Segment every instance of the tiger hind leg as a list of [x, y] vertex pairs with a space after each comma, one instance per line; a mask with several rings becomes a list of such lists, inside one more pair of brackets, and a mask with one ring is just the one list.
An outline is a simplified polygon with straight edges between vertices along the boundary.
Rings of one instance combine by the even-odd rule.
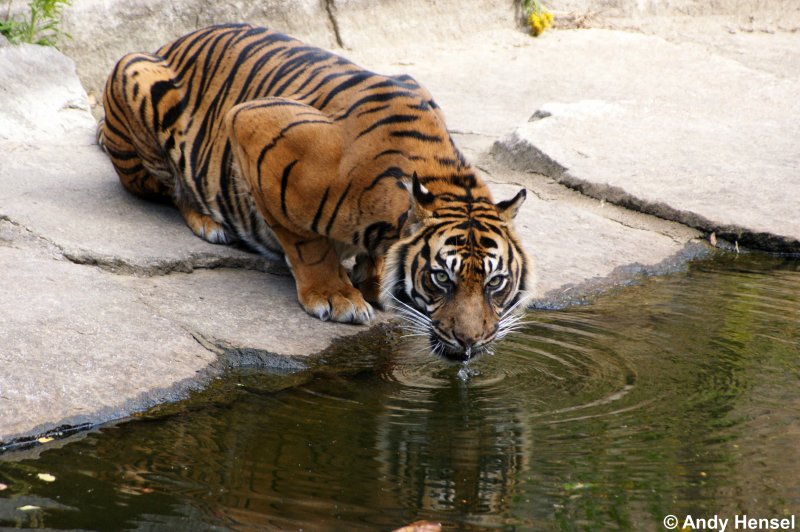
[[222, 224], [218, 223], [211, 217], [200, 212], [196, 209], [184, 198], [180, 198], [175, 202], [185, 222], [195, 235], [208, 242], [214, 244], [230, 244], [233, 240]]
[[106, 83], [103, 96], [104, 118], [98, 125], [97, 142], [109, 156], [123, 187], [132, 194], [149, 200], [170, 201], [175, 193], [175, 177], [164, 155], [165, 151], [159, 140], [157, 128], [153, 122], [157, 115], [157, 111], [152, 104], [149, 87], [162, 80], [170, 79], [170, 69], [164, 66], [162, 58], [149, 54], [128, 54], [119, 60]]
[[124, 189], [134, 195], [147, 200], [165, 203], [171, 202], [173, 194], [171, 184], [167, 181], [155, 177], [149, 172], [128, 136], [123, 132], [118, 130], [114, 133], [109, 133], [105, 118], [98, 123], [97, 140], [99, 145], [108, 155]]
[[[210, 243], [227, 244], [233, 240], [223, 226], [194, 206], [189, 194], [184, 190], [183, 177], [176, 172], [167, 157], [166, 140], [173, 132], [163, 127], [163, 119], [167, 109], [172, 108], [182, 95], [178, 87], [173, 84], [174, 74], [160, 57], [150, 54], [128, 54], [118, 62], [105, 87], [104, 102], [106, 117], [98, 124], [97, 142], [108, 154], [123, 186], [130, 193], [149, 200], [175, 203], [185, 222], [194, 234]], [[160, 100], [154, 100], [153, 93], [158, 92]], [[157, 84], [160, 90], [152, 91]]]

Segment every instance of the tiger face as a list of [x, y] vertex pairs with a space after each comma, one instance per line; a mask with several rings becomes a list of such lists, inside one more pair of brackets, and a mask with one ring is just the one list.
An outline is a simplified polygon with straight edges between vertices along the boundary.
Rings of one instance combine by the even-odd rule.
[[512, 199], [495, 204], [487, 197], [455, 197], [450, 190], [437, 195], [419, 182], [415, 174], [412, 185], [411, 214], [407, 234], [390, 249], [387, 255], [382, 301], [385, 306], [394, 310], [403, 320], [410, 334], [428, 339], [433, 352], [453, 361], [466, 361], [489, 348], [490, 344], [511, 332], [522, 316], [533, 279], [528, 258], [515, 233], [512, 222], [526, 196], [524, 188]]

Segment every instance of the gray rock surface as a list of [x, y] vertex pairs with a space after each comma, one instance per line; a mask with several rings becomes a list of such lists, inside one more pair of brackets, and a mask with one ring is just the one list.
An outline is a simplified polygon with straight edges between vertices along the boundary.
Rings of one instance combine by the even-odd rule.
[[[754, 248], [800, 253], [800, 220], [796, 213], [796, 198], [800, 196], [800, 121], [800, 73], [796, 70], [780, 74], [756, 70], [733, 60], [709, 54], [703, 47], [693, 44], [674, 44], [657, 37], [600, 30], [565, 32], [558, 38], [574, 49], [591, 49], [598, 60], [591, 63], [561, 56], [558, 76], [573, 79], [572, 87], [553, 100], [539, 105], [528, 121], [497, 143], [495, 150], [515, 166], [548, 175], [584, 193], [683, 223]], [[800, 57], [800, 35], [795, 40], [795, 59]], [[538, 60], [547, 60], [549, 53], [543, 49]], [[554, 74], [543, 73], [542, 84]]]
[[[0, 442], [46, 432], [64, 424], [94, 423], [115, 419], [177, 397], [209, 380], [227, 364], [301, 365], [303, 357], [325, 350], [333, 340], [361, 333], [367, 328], [323, 323], [306, 316], [294, 299], [294, 284], [282, 265], [230, 248], [206, 244], [192, 235], [172, 208], [140, 201], [123, 192], [108, 161], [93, 142], [94, 125], [71, 61], [48, 49], [0, 47], [0, 276]], [[670, 51], [677, 47], [660, 38], [604, 30], [549, 32], [536, 41], [512, 29], [497, 29], [515, 16], [511, 8], [486, 8], [484, 28], [470, 36], [466, 31], [482, 17], [465, 11], [441, 22], [429, 18], [412, 37], [414, 16], [442, 16], [463, 3], [382, 3], [377, 12], [366, 12], [367, 3], [353, 0], [332, 2], [269, 2], [236, 18], [277, 17], [291, 31], [323, 47], [342, 42], [354, 48], [344, 53], [379, 72], [411, 72], [431, 90], [446, 113], [456, 141], [489, 181], [497, 198], [511, 197], [521, 185], [531, 192], [516, 225], [536, 262], [538, 306], [560, 306], [644, 272], [660, 272], [679, 264], [698, 249], [696, 230], [591, 198], [559, 185], [565, 165], [559, 150], [596, 154], [592, 175], [607, 176], [605, 150], [617, 149], [605, 137], [618, 136], [623, 144], [631, 141], [616, 130], [642, 118], [632, 109], [639, 92], [657, 95], [653, 102], [675, 111], [692, 95], [725, 94], [710, 71], [696, 83], [687, 78], [678, 92], [669, 77], [676, 67], [663, 57], [664, 78], [650, 74], [649, 83], [623, 69], [623, 58], [644, 46], [636, 67], [645, 67], [654, 49]], [[78, 0], [72, 10], [74, 44], [69, 48], [90, 88], [111, 65], [123, 51], [150, 49], [190, 28], [231, 16], [211, 5], [199, 16], [179, 5], [144, 0], [123, 5]], [[584, 122], [563, 124], [557, 144], [492, 145], [512, 131], [578, 114]], [[691, 103], [706, 114], [696, 137], [716, 147], [717, 123], [727, 124], [724, 133], [738, 139], [740, 123], [717, 122], [712, 114], [725, 108]], [[720, 67], [730, 83], [741, 81], [736, 62], [697, 50], [686, 56], [697, 62], [688, 71]], [[717, 155], [696, 149], [681, 164], [700, 169]], [[633, 172], [645, 174], [655, 162], [642, 157], [626, 159]], [[530, 165], [537, 150], [557, 171]], [[598, 133], [578, 138], [566, 136], [572, 126]], [[552, 114], [530, 125], [526, 121], [538, 109]], [[649, 118], [654, 129], [662, 127], [657, 108]], [[142, 37], [129, 28], [144, 25], [152, 30]], [[783, 84], [776, 82], [772, 90], [783, 99]], [[764, 110], [771, 119], [781, 119], [780, 111]], [[776, 60], [760, 74], [769, 75], [780, 62]], [[444, 39], [444, 34], [461, 31], [460, 38]], [[752, 160], [751, 168], [762, 168], [763, 159]], [[373, 14], [388, 22], [376, 27]], [[672, 176], [658, 174], [669, 186]], [[90, 34], [93, 25], [104, 32]]]
[[18, 239], [12, 236], [11, 242], [0, 240], [0, 270], [2, 274], [3, 294], [0, 298], [0, 398], [0, 441], [24, 434], [43, 432], [61, 425], [77, 425], [122, 417], [133, 411], [176, 398], [188, 388], [196, 387], [207, 378], [208, 368], [216, 359], [215, 353], [203, 347], [180, 325], [155, 312], [132, 291], [119, 284], [113, 276], [41, 253], [35, 249], [17, 247]]
[[75, 0], [65, 12], [63, 27], [73, 38], [64, 40], [61, 49], [71, 57], [79, 57], [78, 72], [90, 96], [99, 100], [104, 83], [112, 67], [123, 54], [130, 52], [152, 52], [167, 42], [192, 30], [216, 23], [247, 21], [271, 26], [326, 47], [337, 46], [337, 41], [331, 17], [326, 7], [327, 0], [267, 0], [256, 2], [219, 2], [212, 0], [198, 0], [171, 2], [152, 0], [109, 1], [103, 0]]

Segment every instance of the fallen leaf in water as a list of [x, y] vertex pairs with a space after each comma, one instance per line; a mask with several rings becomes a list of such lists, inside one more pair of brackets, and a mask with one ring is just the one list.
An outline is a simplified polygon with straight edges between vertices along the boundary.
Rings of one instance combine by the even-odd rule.
[[568, 491], [580, 490], [592, 487], [592, 484], [588, 483], [575, 482], [577, 483], [567, 483], [563, 484], [563, 488]]
[[26, 505], [24, 506], [18, 507], [17, 510], [24, 511], [30, 511], [42, 509], [40, 507], [32, 505]]
[[56, 477], [48, 473], [40, 473], [36, 476], [41, 480], [47, 482], [54, 482], [56, 479]]
[[37, 439], [37, 442], [42, 444], [47, 443], [48, 443], [54, 440], [54, 438], [52, 437], [41, 437]]
[[440, 523], [436, 523], [427, 521], [418, 521], [397, 529], [393, 532], [440, 532], [442, 527]]

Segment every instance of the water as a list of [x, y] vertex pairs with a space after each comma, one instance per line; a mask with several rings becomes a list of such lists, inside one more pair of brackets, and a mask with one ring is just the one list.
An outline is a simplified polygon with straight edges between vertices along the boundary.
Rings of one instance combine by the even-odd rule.
[[[172, 410], [21, 453], [6, 453], [0, 468], [0, 525], [56, 528], [177, 530], [230, 529], [389, 530], [417, 520], [436, 521], [453, 530], [515, 529], [520, 530], [662, 530], [665, 515], [733, 518], [738, 515], [769, 518], [800, 516], [800, 262], [762, 257], [733, 256], [694, 263], [687, 272], [656, 278], [602, 297], [592, 305], [561, 311], [532, 312], [532, 323], [488, 356], [464, 368], [428, 358], [419, 346], [394, 339], [379, 341], [370, 349], [347, 353], [349, 372], [319, 371], [291, 378], [306, 383], [277, 391], [286, 380], [258, 372], [239, 372]], [[37, 477], [41, 472], [55, 476], [51, 483]]]

